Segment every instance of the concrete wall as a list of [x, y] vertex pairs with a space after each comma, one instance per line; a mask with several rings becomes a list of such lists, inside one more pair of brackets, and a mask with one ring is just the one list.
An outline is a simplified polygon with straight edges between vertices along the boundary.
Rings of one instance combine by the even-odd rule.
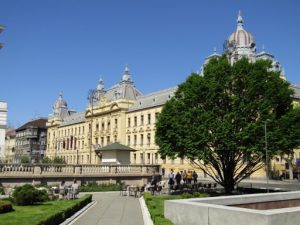
[[112, 164], [117, 163], [117, 156], [115, 151], [106, 151], [102, 153], [102, 164]]
[[120, 164], [130, 164], [130, 151], [118, 151], [117, 154], [117, 158]]
[[227, 205], [274, 201], [280, 200], [299, 199], [300, 197], [300, 191], [295, 192], [280, 193], [247, 195], [197, 199], [178, 200], [166, 201], [165, 204], [165, 217], [171, 220], [176, 225], [222, 225], [278, 225], [291, 225], [298, 224], [300, 220], [300, 206], [296, 207], [265, 210], [259, 210], [235, 207]]

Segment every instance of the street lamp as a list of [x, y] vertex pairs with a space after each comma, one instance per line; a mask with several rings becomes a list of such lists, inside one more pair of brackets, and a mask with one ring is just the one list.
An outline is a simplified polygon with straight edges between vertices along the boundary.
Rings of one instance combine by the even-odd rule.
[[264, 121], [264, 125], [265, 137], [265, 149], [266, 157], [265, 161], [266, 171], [266, 189], [268, 194], [269, 192], [269, 176], [268, 161], [268, 149], [267, 134], [267, 121], [268, 120]]
[[99, 100], [97, 96], [96, 95], [97, 91], [98, 93], [97, 89], [90, 89], [88, 95], [88, 99], [90, 104], [91, 110], [91, 118], [90, 135], [90, 151], [89, 162], [91, 165], [92, 147], [92, 143], [93, 133], [92, 135], [93, 129], [92, 131], [93, 127], [93, 115], [94, 101], [98, 101]]

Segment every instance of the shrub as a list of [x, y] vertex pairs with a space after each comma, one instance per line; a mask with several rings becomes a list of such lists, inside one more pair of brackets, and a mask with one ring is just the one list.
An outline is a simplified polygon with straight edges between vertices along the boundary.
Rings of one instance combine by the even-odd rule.
[[86, 184], [88, 185], [80, 186], [79, 191], [82, 192], [97, 192], [114, 191], [120, 191], [122, 186], [122, 184], [98, 184], [95, 182], [90, 183]]
[[0, 195], [4, 195], [5, 194], [4, 189], [4, 187], [0, 186]]
[[49, 200], [48, 195], [46, 190], [38, 190], [31, 185], [29, 184], [27, 184], [16, 188], [14, 192], [13, 193], [14, 202], [18, 205], [31, 205], [37, 202], [43, 202]]
[[8, 212], [13, 211], [13, 208], [11, 203], [7, 201], [1, 201], [0, 199], [0, 213], [4, 213]]

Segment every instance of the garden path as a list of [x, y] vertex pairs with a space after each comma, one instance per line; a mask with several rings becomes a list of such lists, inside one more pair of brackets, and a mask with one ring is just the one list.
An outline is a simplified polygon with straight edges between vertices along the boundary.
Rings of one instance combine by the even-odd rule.
[[138, 198], [122, 196], [121, 197], [119, 192], [98, 192], [93, 194], [93, 200], [98, 203], [90, 208], [76, 220], [69, 224], [76, 225], [142, 225], [144, 224], [141, 210]]

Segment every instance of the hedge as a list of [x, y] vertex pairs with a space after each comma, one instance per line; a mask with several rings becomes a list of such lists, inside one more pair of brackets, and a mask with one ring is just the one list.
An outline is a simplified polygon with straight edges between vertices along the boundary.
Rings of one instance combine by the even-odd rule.
[[81, 209], [92, 201], [92, 195], [85, 195], [80, 201], [68, 208], [55, 214], [48, 217], [38, 223], [38, 225], [48, 225], [59, 224], [61, 223]]

